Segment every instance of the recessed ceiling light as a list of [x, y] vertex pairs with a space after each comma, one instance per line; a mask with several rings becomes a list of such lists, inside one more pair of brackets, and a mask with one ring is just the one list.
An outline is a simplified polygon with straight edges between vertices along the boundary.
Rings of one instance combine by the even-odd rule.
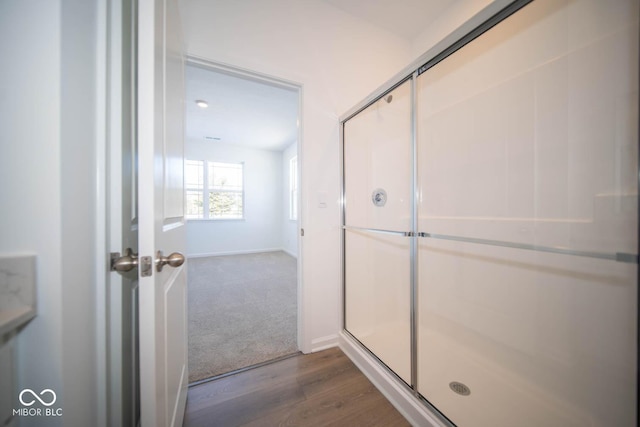
[[195, 102], [198, 107], [203, 108], [203, 109], [208, 107], [208, 103], [206, 101], [202, 100], [196, 100]]

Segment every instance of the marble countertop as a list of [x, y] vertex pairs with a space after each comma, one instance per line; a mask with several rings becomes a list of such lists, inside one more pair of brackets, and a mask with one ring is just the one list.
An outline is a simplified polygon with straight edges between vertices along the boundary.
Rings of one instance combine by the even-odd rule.
[[31, 319], [36, 315], [36, 255], [0, 255], [0, 335], [4, 334], [18, 328]]

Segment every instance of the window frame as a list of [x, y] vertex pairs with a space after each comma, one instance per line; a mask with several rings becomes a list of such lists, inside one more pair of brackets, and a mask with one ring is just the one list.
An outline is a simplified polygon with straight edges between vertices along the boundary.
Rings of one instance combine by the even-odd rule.
[[289, 159], [289, 221], [298, 221], [298, 205], [299, 189], [298, 166], [298, 156], [296, 155]]
[[[206, 161], [202, 160], [185, 159], [185, 163], [184, 167], [185, 173], [184, 192], [185, 202], [185, 211], [184, 216], [186, 220], [199, 220], [204, 219], [204, 214], [206, 206], [205, 196], [205, 188], [206, 178], [205, 173], [206, 165]], [[188, 186], [186, 178], [189, 167], [189, 163], [198, 163], [202, 170], [201, 179], [201, 186]], [[189, 205], [187, 196], [190, 192], [195, 192], [199, 193], [201, 206], [200, 207], [201, 212], [197, 214], [199, 216], [194, 216], [187, 213]]]

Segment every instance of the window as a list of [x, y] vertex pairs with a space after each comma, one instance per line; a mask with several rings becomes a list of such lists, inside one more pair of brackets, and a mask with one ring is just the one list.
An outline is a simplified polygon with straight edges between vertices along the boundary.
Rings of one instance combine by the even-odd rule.
[[289, 170], [289, 191], [290, 195], [289, 200], [289, 220], [297, 220], [298, 214], [298, 184], [297, 161], [297, 156], [295, 156], [290, 159]]
[[231, 163], [208, 162], [209, 218], [220, 219], [239, 219], [243, 218], [243, 165], [238, 163], [233, 164]]
[[195, 160], [187, 160], [185, 164], [185, 184], [187, 209], [185, 218], [194, 219], [243, 219], [243, 163], [229, 163]]

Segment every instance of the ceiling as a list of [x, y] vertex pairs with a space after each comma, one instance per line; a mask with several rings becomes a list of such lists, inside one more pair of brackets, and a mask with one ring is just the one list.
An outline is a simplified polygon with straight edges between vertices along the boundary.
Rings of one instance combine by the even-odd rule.
[[[229, 143], [241, 146], [276, 151], [281, 151], [297, 140], [298, 102], [298, 91], [246, 78], [189, 65], [186, 68], [186, 139], [200, 141], [204, 140], [214, 143]], [[205, 110], [196, 105], [195, 100], [205, 100], [209, 106]]]
[[447, 8], [458, 0], [337, 0], [321, 0], [356, 17], [383, 28], [410, 41], [416, 37]]

